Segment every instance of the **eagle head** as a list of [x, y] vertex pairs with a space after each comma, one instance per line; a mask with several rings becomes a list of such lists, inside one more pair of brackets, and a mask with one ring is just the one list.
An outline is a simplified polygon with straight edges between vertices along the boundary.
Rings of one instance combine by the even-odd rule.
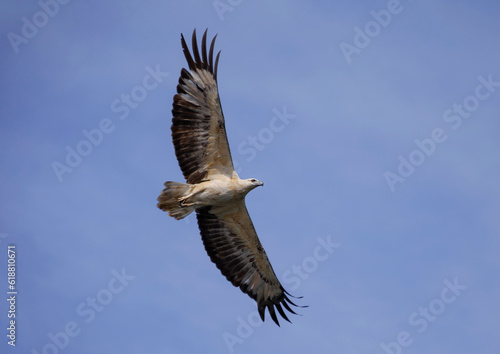
[[250, 178], [250, 179], [243, 180], [245, 181], [245, 184], [249, 191], [257, 187], [265, 185], [264, 184], [263, 182], [258, 180], [254, 178]]

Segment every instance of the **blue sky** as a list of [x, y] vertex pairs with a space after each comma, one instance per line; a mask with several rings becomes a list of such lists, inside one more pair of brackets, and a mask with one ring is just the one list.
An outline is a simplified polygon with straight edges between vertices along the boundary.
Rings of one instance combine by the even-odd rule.
[[[498, 4], [490, 1], [353, 1], [349, 2], [249, 1], [43, 1], [37, 2], [4, 2], [1, 6], [0, 76], [2, 81], [0, 146], [1, 156], [0, 289], [7, 300], [7, 245], [15, 245], [17, 265], [16, 348], [7, 345], [6, 329], [0, 343], [4, 353], [290, 353], [494, 353], [498, 350], [500, 213], [499, 161], [500, 61]], [[201, 33], [208, 26], [210, 38], [218, 32], [216, 50], [222, 50], [218, 78], [232, 153], [242, 178], [256, 177], [266, 183], [247, 197], [248, 208], [260, 238], [283, 285], [307, 307], [280, 327], [255, 320], [256, 303], [226, 281], [206, 255], [193, 217], [177, 222], [155, 207], [164, 180], [182, 181], [170, 137], [171, 105], [181, 67], [186, 66], [180, 44], [180, 32], [189, 37], [195, 27]], [[7, 329], [8, 301], [0, 304], [0, 324]]]

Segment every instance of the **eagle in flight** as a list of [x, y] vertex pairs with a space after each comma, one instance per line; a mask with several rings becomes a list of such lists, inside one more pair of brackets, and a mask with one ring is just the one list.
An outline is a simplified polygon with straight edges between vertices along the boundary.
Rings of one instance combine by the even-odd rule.
[[253, 178], [247, 179], [240, 179], [233, 166], [217, 84], [217, 70], [220, 52], [214, 57], [215, 35], [207, 52], [207, 30], [204, 34], [201, 43], [201, 56], [198, 48], [195, 29], [192, 36], [192, 55], [182, 34], [181, 39], [182, 48], [190, 70], [182, 68], [176, 94], [173, 99], [172, 137], [177, 159], [187, 183], [167, 181], [159, 198], [157, 207], [177, 219], [183, 219], [195, 210], [204, 247], [211, 260], [228, 280], [257, 302], [259, 315], [264, 322], [266, 307], [274, 321], [279, 327], [279, 322], [275, 310], [290, 323], [283, 308], [295, 314], [290, 305], [297, 306], [289, 298], [290, 294], [281, 285], [260, 242], [245, 205], [245, 196], [256, 187], [263, 186], [263, 182]]

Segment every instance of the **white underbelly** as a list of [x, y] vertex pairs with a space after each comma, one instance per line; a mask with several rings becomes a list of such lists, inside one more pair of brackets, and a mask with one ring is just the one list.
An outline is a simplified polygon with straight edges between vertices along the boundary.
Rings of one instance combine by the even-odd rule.
[[193, 202], [199, 205], [207, 205], [218, 206], [230, 203], [243, 198], [244, 196], [235, 184], [231, 183], [231, 180], [225, 181], [219, 181], [211, 181], [203, 182], [196, 186], [193, 192]]

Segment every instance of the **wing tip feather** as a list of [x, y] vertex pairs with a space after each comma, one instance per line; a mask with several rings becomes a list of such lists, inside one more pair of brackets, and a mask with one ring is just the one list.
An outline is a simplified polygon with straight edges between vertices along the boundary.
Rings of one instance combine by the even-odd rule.
[[196, 27], [193, 31], [191, 42], [192, 52], [190, 51], [182, 32], [181, 35], [181, 43], [186, 60], [190, 70], [194, 70], [198, 69], [205, 70], [211, 73], [216, 80], [217, 78], [217, 73], [220, 51], [217, 53], [214, 65], [214, 51], [215, 41], [217, 37], [216, 33], [211, 42], [209, 50], [207, 55], [207, 40], [208, 28], [204, 31], [201, 42], [201, 56], [199, 50], [196, 32]]
[[267, 299], [258, 304], [258, 310], [260, 317], [263, 322], [265, 321], [265, 313], [266, 307], [273, 321], [280, 327], [280, 324], [276, 315], [275, 307], [280, 315], [280, 316], [288, 322], [292, 323], [290, 319], [287, 316], [285, 311], [283, 310], [282, 305], [286, 310], [295, 315], [302, 315], [297, 313], [288, 305], [290, 304], [296, 307], [301, 308], [307, 308], [308, 306], [297, 305], [291, 301], [287, 295], [288, 295], [294, 298], [303, 298], [301, 297], [296, 297], [292, 295], [282, 288], [283, 292], [281, 296], [271, 299]]

